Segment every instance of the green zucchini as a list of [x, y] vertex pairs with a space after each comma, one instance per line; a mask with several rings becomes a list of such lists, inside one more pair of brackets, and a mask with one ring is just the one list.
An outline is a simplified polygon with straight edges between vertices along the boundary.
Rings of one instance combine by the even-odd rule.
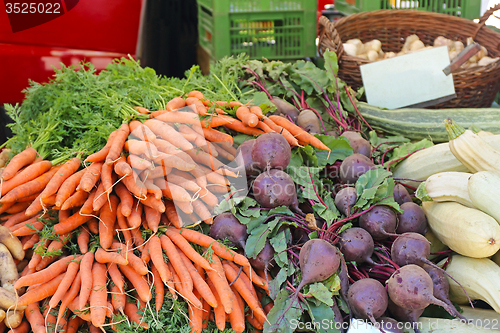
[[444, 124], [444, 119], [451, 118], [463, 127], [468, 128], [474, 125], [484, 131], [488, 131], [496, 134], [500, 134], [500, 108], [482, 108], [474, 109], [470, 108], [458, 109], [420, 109], [414, 108], [388, 109], [384, 109], [362, 102], [358, 102], [357, 106], [360, 113], [365, 119], [374, 129], [379, 130], [391, 135], [400, 135], [413, 140], [430, 139], [436, 143], [449, 141], [447, 133]]

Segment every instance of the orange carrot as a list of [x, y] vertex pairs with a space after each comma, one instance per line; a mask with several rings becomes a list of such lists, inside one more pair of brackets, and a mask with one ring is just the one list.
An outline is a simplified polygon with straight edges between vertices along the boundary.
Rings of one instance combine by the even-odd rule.
[[183, 262], [178, 252], [176, 247], [167, 236], [163, 235], [160, 237], [162, 248], [166, 253], [169, 259], [169, 261], [172, 265], [180, 280], [182, 285], [182, 296], [188, 300], [193, 303], [193, 305], [199, 308], [202, 307], [202, 303], [195, 297], [192, 291], [193, 289], [193, 283], [192, 279]]
[[113, 263], [108, 263], [107, 265], [108, 273], [113, 283], [117, 287], [120, 292], [125, 292], [124, 286], [124, 281], [123, 276], [118, 268], [118, 265], [117, 265]]
[[93, 217], [88, 221], [87, 220], [86, 224], [88, 228], [91, 233], [97, 235], [99, 232], [98, 226], [98, 222], [97, 218]]
[[80, 290], [81, 284], [81, 273], [79, 270], [71, 286], [68, 291], [63, 297], [61, 301], [61, 304], [59, 308], [59, 312], [57, 320], [59, 322], [63, 315], [69, 303], [71, 303], [77, 296]]
[[116, 220], [118, 225], [119, 231], [121, 231], [123, 235], [125, 243], [126, 244], [132, 244], [132, 238], [126, 218], [123, 215], [121, 211], [121, 204], [123, 203], [120, 203], [117, 208]]
[[185, 102], [187, 106], [195, 104], [198, 101], [200, 101], [199, 98], [192, 96], [187, 98], [186, 98]]
[[151, 269], [154, 280], [153, 282], [155, 287], [155, 306], [157, 313], [158, 313], [162, 306], [165, 293], [164, 286], [158, 271], [155, 266], [152, 266]]
[[274, 131], [283, 135], [287, 141], [291, 146], [299, 146], [299, 142], [298, 141], [288, 130], [283, 127], [278, 125], [272, 121], [272, 120], [267, 117], [263, 117], [263, 118], [262, 122]]
[[153, 164], [147, 159], [132, 154], [127, 157], [127, 163], [131, 165], [133, 169], [140, 170], [150, 170], [153, 168]]
[[267, 124], [261, 121], [259, 121], [258, 125], [256, 127], [262, 130], [266, 133], [275, 132], [274, 130], [270, 128]]
[[210, 219], [213, 215], [208, 209], [201, 201], [200, 199], [196, 199], [198, 200], [194, 200], [192, 203], [194, 210], [194, 211], [202, 220], [206, 220]]
[[110, 193], [111, 193], [113, 185], [116, 181], [116, 177], [113, 173], [113, 164], [104, 163], [101, 169], [101, 176], [100, 174], [101, 182], [102, 186], [103, 184], [103, 188], [104, 194], [105, 192], [108, 197]]
[[[162, 190], [163, 196], [173, 200], [175, 198], [176, 202], [190, 202], [192, 198], [190, 194], [183, 188], [171, 182], [168, 182], [160, 178], [156, 178], [153, 183]], [[165, 209], [162, 210], [165, 211]]]
[[116, 221], [116, 217], [119, 200], [116, 196], [110, 194], [109, 198], [110, 204], [103, 206], [100, 212], [99, 227], [99, 236], [100, 244], [103, 249], [108, 249], [112, 246], [113, 238], [114, 226]]
[[172, 174], [168, 175], [167, 180], [170, 183], [172, 183], [181, 187], [191, 192], [198, 193], [201, 189], [201, 187], [194, 181], [190, 180], [190, 179], [185, 177], [187, 174], [188, 178], [190, 174], [175, 170]]
[[94, 261], [94, 252], [87, 252], [82, 258], [80, 264], [81, 280], [81, 284], [79, 296], [79, 300], [78, 307], [83, 308], [87, 302], [89, 298], [92, 289], [93, 283], [92, 269]]
[[219, 156], [229, 161], [233, 161], [235, 158], [235, 156], [224, 149], [220, 144], [221, 143], [215, 143], [213, 145], [217, 151]]
[[210, 128], [203, 128], [203, 133], [206, 140], [208, 140], [212, 142], [227, 142], [232, 144], [233, 140], [232, 136], [214, 129]]
[[80, 191], [76, 191], [75, 193], [64, 202], [61, 208], [62, 210], [66, 210], [77, 207], [81, 207], [87, 201], [89, 194], [88, 192]]
[[116, 285], [112, 285], [111, 288], [111, 298], [112, 306], [113, 308], [121, 313], [123, 313], [125, 307], [126, 299], [126, 294], [122, 291], [120, 291], [118, 287]]
[[127, 217], [127, 222], [130, 228], [138, 228], [141, 224], [141, 219], [143, 208], [142, 204], [135, 199], [133, 199], [133, 202], [131, 214]]
[[128, 176], [132, 175], [132, 168], [129, 163], [128, 164], [126, 160], [123, 156], [115, 163], [114, 168], [115, 173], [121, 177]]
[[203, 234], [197, 231], [190, 229], [182, 229], [182, 230], [171, 228], [167, 228], [180, 234], [188, 241], [202, 246], [207, 248], [211, 246], [212, 249], [216, 255], [223, 259], [233, 261], [239, 265], [244, 266], [248, 266], [250, 265], [247, 258], [235, 252], [228, 248], [223, 246], [217, 241], [209, 236]]
[[32, 218], [26, 221], [15, 225], [14, 227], [18, 227], [15, 230], [11, 227], [12, 234], [18, 237], [30, 235], [34, 234], [37, 232], [33, 229], [39, 230], [38, 231], [43, 229], [44, 223], [40, 221], [37, 220], [37, 218]]
[[121, 243], [115, 242], [114, 241], [112, 248], [116, 250], [120, 250], [122, 254], [128, 261], [128, 266], [129, 266], [133, 269], [140, 275], [147, 275], [149, 271], [144, 263], [139, 257], [135, 255], [132, 251], [128, 250], [127, 246]]
[[159, 136], [163, 139], [175, 145], [183, 150], [188, 150], [193, 149], [192, 144], [188, 141], [178, 132], [175, 129], [164, 122], [156, 119], [150, 119], [143, 124], [147, 126], [152, 130], [152, 132]]
[[330, 149], [317, 138], [296, 125], [285, 118], [280, 116], [273, 115], [268, 117], [276, 124], [285, 128], [296, 138], [301, 141], [311, 145], [319, 149], [326, 150], [330, 151]]
[[[181, 123], [193, 125], [200, 125], [200, 118], [198, 114], [193, 112], [186, 112], [174, 111], [172, 112], [168, 112], [156, 115], [155, 119], [163, 122], [176, 123]], [[156, 135], [160, 135], [159, 134], [152, 130]]]
[[193, 285], [195, 289], [199, 292], [202, 298], [212, 307], [217, 307], [218, 305], [217, 301], [214, 295], [205, 281], [204, 276], [204, 272], [202, 277], [198, 271], [190, 260], [186, 256], [183, 252], [179, 251], [178, 252], [181, 258], [193, 281]]
[[105, 146], [99, 151], [95, 153], [88, 156], [85, 160], [85, 161], [94, 163], [95, 162], [101, 162], [105, 160], [108, 154], [112, 144], [118, 132], [119, 131], [113, 131], [109, 136]]
[[205, 270], [211, 270], [211, 267], [207, 260], [197, 252], [194, 249], [184, 237], [182, 233], [179, 233], [173, 230], [176, 230], [172, 228], [166, 228], [165, 235], [177, 245], [189, 259], [198, 264]]
[[20, 308], [24, 307], [33, 302], [40, 301], [48, 297], [53, 295], [55, 293], [65, 274], [63, 273], [52, 278], [46, 282], [41, 283], [34, 288], [29, 290], [24, 294], [20, 296], [17, 302], [17, 307]]
[[25, 311], [26, 318], [28, 321], [30, 325], [33, 332], [34, 333], [46, 333], [45, 322], [44, 318], [42, 315], [38, 306], [39, 302], [35, 302], [28, 304], [28, 305]]
[[93, 204], [97, 190], [98, 189], [93, 189], [89, 194], [86, 201], [85, 202], [82, 206], [80, 210], [80, 214], [85, 215], [91, 214], [93, 211]]
[[146, 170], [141, 173], [141, 179], [152, 180], [156, 178], [162, 178], [170, 174], [172, 170], [172, 168], [167, 166], [161, 165], [159, 165], [154, 167], [154, 168], [150, 170]]
[[[226, 319], [226, 314], [223, 306], [216, 306], [218, 307], [214, 308], [214, 312], [215, 320], [217, 328], [221, 331], [225, 331]], [[212, 281], [213, 280], [207, 279], [207, 283], [215, 297], [217, 304], [222, 304], [222, 302]]]
[[245, 273], [251, 280], [255, 285], [267, 291], [269, 290], [269, 286], [266, 280], [267, 279], [262, 279], [253, 269], [251, 265], [249, 266], [243, 266], [243, 270]]
[[126, 302], [124, 310], [125, 315], [133, 322], [139, 325], [143, 328], [147, 330], [149, 329], [149, 324], [143, 321], [143, 319], [139, 314], [139, 310], [137, 306], [134, 303], [130, 302]]
[[15, 328], [11, 328], [7, 333], [27, 333], [31, 331], [30, 328], [30, 324], [26, 321], [22, 321], [20, 325]]
[[142, 182], [138, 177], [135, 171], [134, 172], [133, 170], [132, 175], [126, 176], [122, 178], [121, 179], [122, 182], [129, 191], [135, 196], [139, 198], [143, 198], [146, 196], [147, 190], [146, 188]]
[[166, 107], [167, 111], [173, 111], [184, 107], [186, 104], [185, 100], [180, 97], [175, 97], [167, 103]]
[[[38, 177], [21, 185], [16, 187], [10, 191], [4, 196], [0, 200], [0, 202], [5, 203], [10, 202], [14, 202], [24, 197], [32, 195], [45, 189], [47, 184], [49, 183], [51, 179], [62, 166], [57, 166], [50, 169], [50, 170]], [[39, 194], [41, 195], [43, 192]]]
[[168, 155], [173, 155], [178, 157], [182, 159], [186, 162], [188, 166], [195, 165], [196, 167], [196, 165], [189, 155], [187, 155], [184, 151], [180, 150], [177, 146], [173, 144], [168, 141], [160, 139], [155, 139], [154, 142], [155, 145], [159, 151], [164, 153]]
[[249, 108], [245, 106], [242, 106], [237, 109], [236, 114], [237, 118], [241, 120], [245, 126], [254, 127], [258, 125], [259, 120], [256, 114], [251, 113]]
[[39, 235], [37, 234], [33, 234], [30, 239], [23, 245], [23, 250], [25, 250], [33, 248], [35, 244], [39, 241]]
[[[201, 333], [203, 329], [202, 319], [203, 315], [202, 313], [202, 309], [194, 307], [192, 304], [188, 304], [189, 320], [191, 328], [191, 333]], [[194, 297], [201, 302], [201, 300], [198, 292], [195, 289], [194, 293]]]
[[90, 234], [88, 230], [86, 228], [82, 227], [81, 227], [77, 236], [77, 242], [79, 249], [82, 254], [84, 254], [88, 252], [88, 246], [90, 238]]
[[237, 273], [231, 266], [226, 263], [223, 263], [224, 272], [225, 272], [227, 279], [233, 283], [232, 285], [238, 293], [245, 301], [253, 312], [257, 316], [265, 317], [265, 314], [261, 306], [259, 301], [246, 286], [242, 279], [236, 279]]
[[129, 191], [127, 189], [122, 183], [119, 183], [115, 185], [114, 189], [120, 200], [121, 213], [126, 217], [130, 216], [131, 212], [132, 212], [133, 198]]
[[160, 223], [161, 217], [162, 212], [161, 212], [146, 205], [145, 204], [144, 209], [144, 210], [146, 217], [147, 222], [149, 229], [153, 230], [153, 232], [157, 232], [158, 231], [158, 227]]
[[139, 106], [134, 106], [136, 107], [132, 107], [140, 113], [143, 114], [149, 114], [150, 111], [147, 109], [143, 107]]
[[61, 207], [66, 200], [74, 193], [77, 187], [86, 171], [87, 170], [83, 169], [77, 172], [76, 172], [67, 178], [61, 185], [58, 191], [57, 191], [55, 207]]
[[64, 330], [64, 333], [77, 333], [79, 329], [83, 322], [81, 318], [76, 316], [74, 317], [70, 317], [67, 326]]
[[90, 312], [92, 324], [97, 327], [100, 327], [104, 324], [106, 316], [107, 300], [107, 291], [106, 286], [107, 282], [106, 271], [106, 265], [96, 262], [92, 265], [92, 288], [89, 299], [90, 305]]
[[139, 121], [138, 120], [134, 120], [129, 123], [129, 125], [130, 133], [134, 136], [140, 139], [140, 140], [152, 142], [156, 137], [156, 135]]
[[165, 212], [165, 207], [162, 201], [157, 199], [152, 195], [148, 195], [145, 200], [140, 199], [140, 201], [145, 207], [147, 206], [151, 208], [156, 210], [161, 213]]
[[39, 161], [41, 162], [34, 163], [28, 166], [15, 175], [7, 181], [3, 181], [1, 185], [1, 195], [3, 196], [8, 192], [16, 187], [26, 183], [42, 175], [46, 172], [49, 171], [53, 164], [49, 161]]
[[245, 324], [244, 305], [242, 300], [240, 296], [234, 287], [230, 287], [234, 296], [235, 300], [233, 303], [234, 308], [232, 312], [229, 314], [229, 318], [232, 330], [238, 333], [242, 333], [245, 329]]
[[27, 276], [18, 279], [14, 285], [14, 289], [18, 289], [24, 286], [28, 286], [36, 284], [44, 283], [54, 278], [66, 270], [68, 266], [71, 261], [77, 261], [81, 259], [81, 255], [70, 256], [64, 257], [53, 263], [45, 269]]
[[[125, 142], [124, 149], [130, 153], [128, 154], [139, 155], [137, 156], [144, 155], [148, 158], [153, 159], [158, 153], [158, 151], [156, 147], [152, 142], [136, 140], [134, 139], [130, 139]], [[153, 140], [156, 138], [154, 136]]]
[[53, 308], [57, 306], [58, 302], [62, 300], [64, 296], [70, 288], [74, 281], [79, 270], [80, 266], [78, 262], [73, 261], [69, 264], [66, 272], [63, 278], [56, 291], [49, 301], [49, 306]]
[[14, 177], [16, 173], [24, 167], [30, 164], [35, 160], [38, 153], [34, 148], [29, 147], [13, 157], [9, 162], [3, 171], [1, 178], [4, 182]]
[[211, 259], [212, 259], [210, 264], [212, 269], [207, 271], [208, 278], [211, 280], [219, 297], [219, 299], [222, 305], [226, 314], [230, 314], [235, 308], [235, 299], [230, 288], [227, 280], [221, 263], [217, 255], [213, 254]]
[[108, 252], [101, 248], [98, 248], [95, 253], [95, 260], [100, 263], [113, 263], [117, 264], [126, 265], [128, 264], [128, 260], [123, 256], [119, 253], [115, 252]]
[[120, 265], [119, 267], [121, 271], [127, 278], [131, 283], [136, 290], [138, 295], [141, 300], [145, 302], [150, 302], [152, 295], [149, 286], [144, 277], [140, 275], [129, 265]]
[[171, 168], [175, 168], [181, 170], [188, 171], [193, 170], [196, 166], [192, 160], [187, 161], [182, 157], [185, 157], [178, 152], [174, 154], [167, 154], [163, 152], [159, 152], [153, 161], [157, 164], [166, 167]]
[[91, 322], [89, 311], [85, 311], [84, 307], [79, 307], [80, 301], [80, 296], [77, 296], [73, 301], [68, 304], [68, 309], [69, 309], [76, 315], [82, 319], [87, 322]]
[[199, 92], [201, 91], [194, 90], [192, 91], [190, 91], [187, 96], [190, 97], [195, 97], [201, 100], [202, 99], [204, 98], [203, 93]]
[[253, 114], [254, 114], [259, 118], [257, 119], [261, 119], [263, 118], [263, 114], [262, 109], [258, 106], [253, 106], [249, 108], [249, 111]]
[[153, 194], [152, 195], [156, 198], [154, 199], [159, 200], [163, 197], [161, 189], [157, 186], [155, 185], [152, 179], [146, 179], [144, 182], [144, 184], [147, 189], [147, 193]]
[[61, 235], [66, 234], [73, 230], [77, 228], [88, 221], [93, 217], [91, 216], [86, 216], [82, 215], [78, 212], [72, 215], [72, 216], [62, 223], [59, 223], [53, 226], [53, 229], [56, 234]]
[[76, 157], [69, 160], [63, 164], [59, 170], [58, 170], [47, 184], [41, 194], [41, 199], [43, 201], [52, 195], [57, 193], [64, 181], [67, 179], [77, 171], [81, 164], [80, 158]]
[[81, 190], [86, 192], [90, 192], [94, 187], [100, 177], [101, 171], [103, 164], [102, 162], [95, 162], [86, 168], [86, 169], [84, 174], [81, 179], [79, 184], [77, 190]]
[[129, 129], [128, 124], [125, 123], [121, 125], [121, 126], [117, 131], [117, 133], [112, 142], [108, 153], [106, 157], [106, 164], [113, 164], [116, 159], [118, 159], [122, 150], [128, 135], [129, 135]]

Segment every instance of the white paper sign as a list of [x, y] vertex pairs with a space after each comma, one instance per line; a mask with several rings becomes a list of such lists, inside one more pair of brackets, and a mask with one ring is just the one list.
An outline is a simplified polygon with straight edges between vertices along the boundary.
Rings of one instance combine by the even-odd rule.
[[368, 103], [373, 105], [390, 109], [405, 107], [455, 94], [452, 74], [446, 76], [442, 70], [450, 64], [447, 47], [443, 46], [424, 50], [409, 54], [388, 59], [378, 61], [360, 66], [361, 73]]

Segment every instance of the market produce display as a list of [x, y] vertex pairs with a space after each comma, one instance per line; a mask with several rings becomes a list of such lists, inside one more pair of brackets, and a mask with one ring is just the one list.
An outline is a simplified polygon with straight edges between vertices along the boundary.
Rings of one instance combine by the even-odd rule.
[[[90, 64], [62, 68], [48, 84], [31, 83], [22, 106], [6, 106], [14, 121], [13, 135], [2, 154], [7, 160], [0, 176], [0, 246], [2, 262], [0, 297], [0, 331], [27, 332], [294, 332], [297, 328], [314, 332], [345, 332], [351, 319], [365, 320], [387, 332], [401, 332], [396, 322], [417, 322], [421, 314], [468, 320], [458, 305], [481, 300], [500, 313], [496, 284], [500, 279], [498, 261], [500, 230], [498, 210], [499, 158], [497, 135], [484, 130], [496, 131], [458, 110], [435, 111], [430, 120], [440, 124], [429, 133], [422, 116], [404, 117], [404, 110], [381, 110], [357, 101], [363, 90], [355, 92], [337, 77], [336, 54], [326, 51], [324, 69], [310, 62], [249, 61], [245, 56], [225, 58], [215, 64], [207, 77], [194, 66], [182, 80], [163, 78], [130, 59], [117, 60], [97, 75]], [[374, 131], [383, 112], [392, 113], [392, 130]], [[314, 325], [325, 321], [332, 323], [327, 327]]]

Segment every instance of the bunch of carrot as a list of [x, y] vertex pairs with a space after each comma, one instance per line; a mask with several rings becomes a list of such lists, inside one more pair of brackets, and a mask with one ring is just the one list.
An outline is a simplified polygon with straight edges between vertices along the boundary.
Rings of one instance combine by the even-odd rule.
[[[268, 117], [264, 115], [262, 109], [258, 106], [253, 106], [249, 107], [237, 101], [212, 101], [205, 99], [202, 93], [198, 91], [192, 91], [187, 94], [187, 98], [176, 97], [167, 103], [166, 110], [152, 112], [150, 116], [171, 123], [181, 122], [188, 124], [200, 124], [196, 115], [209, 118], [201, 122], [204, 132], [208, 133], [214, 128], [222, 126], [240, 133], [257, 136], [267, 132], [276, 132], [281, 133], [292, 147], [296, 146], [309, 144], [319, 149], [331, 150], [317, 138], [292, 122], [283, 117], [274, 115]], [[237, 119], [227, 115], [227, 109], [236, 109], [236, 115]], [[149, 113], [145, 108], [139, 108], [144, 113]], [[207, 134], [207, 138], [211, 137]]]

